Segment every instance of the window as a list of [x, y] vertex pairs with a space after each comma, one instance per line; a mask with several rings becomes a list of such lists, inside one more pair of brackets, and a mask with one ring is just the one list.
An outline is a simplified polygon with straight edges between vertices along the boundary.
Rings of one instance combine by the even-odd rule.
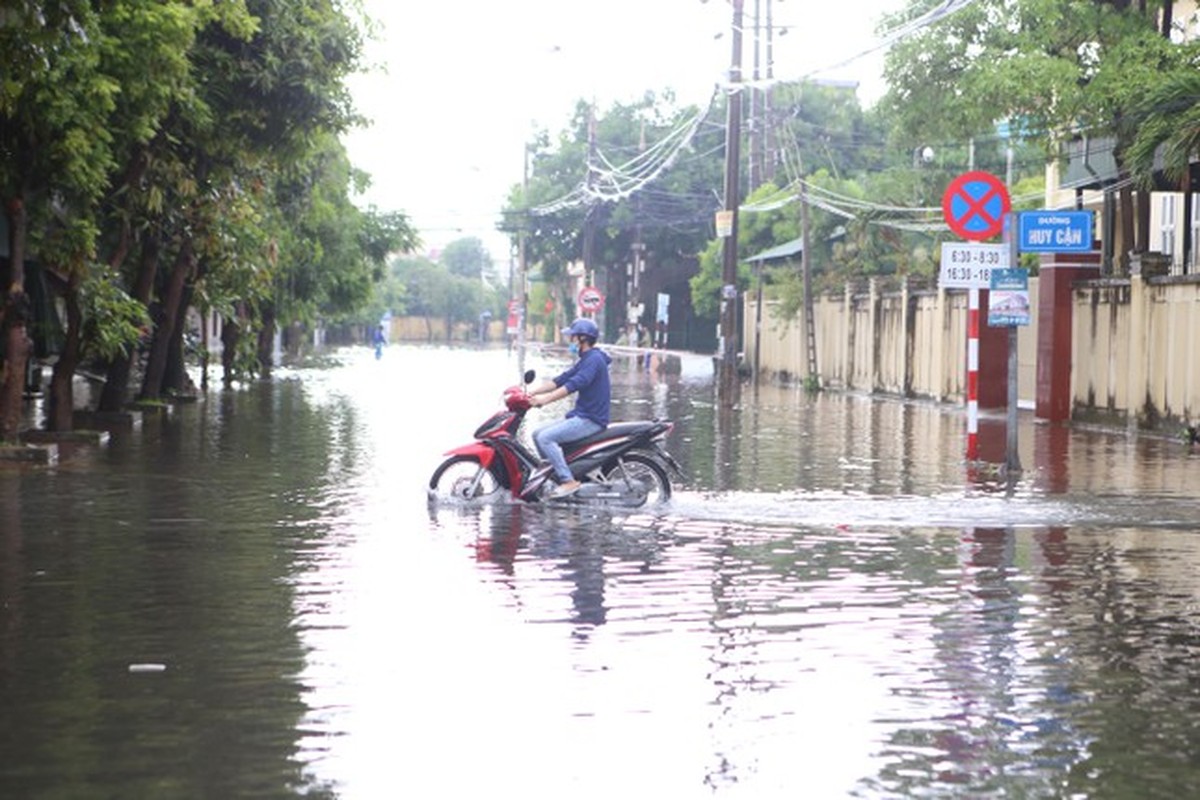
[[1161, 196], [1160, 219], [1160, 252], [1169, 255], [1175, 254], [1176, 217], [1176, 195], [1172, 193], [1165, 193]]
[[1191, 224], [1191, 251], [1192, 267], [1200, 266], [1200, 255], [1197, 254], [1197, 250], [1200, 249], [1200, 194], [1192, 194]]

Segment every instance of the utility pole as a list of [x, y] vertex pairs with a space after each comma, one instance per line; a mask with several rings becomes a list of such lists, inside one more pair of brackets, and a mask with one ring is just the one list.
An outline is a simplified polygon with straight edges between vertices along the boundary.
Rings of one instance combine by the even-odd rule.
[[[640, 324], [642, 310], [640, 278], [645, 266], [645, 247], [642, 224], [643, 212], [642, 192], [638, 192], [634, 197], [636, 216], [632, 254], [631, 274], [627, 283], [626, 311], [625, 328], [628, 344], [634, 347], [639, 345], [638, 328]], [[639, 155], [646, 151], [645, 121], [643, 118], [640, 123], [639, 142]]]
[[766, 57], [765, 74], [767, 81], [766, 87], [763, 91], [763, 107], [762, 111], [763, 129], [763, 168], [762, 172], [763, 182], [775, 180], [775, 171], [774, 164], [776, 147], [775, 140], [775, 130], [772, 107], [773, 81], [773, 31], [774, 33], [772, 6], [773, 0], [766, 0]]
[[517, 289], [519, 300], [518, 307], [517, 332], [518, 374], [523, 376], [525, 371], [525, 354], [526, 346], [525, 327], [527, 315], [527, 256], [526, 229], [529, 223], [528, 194], [529, 164], [529, 146], [527, 142], [524, 146], [523, 161], [522, 205], [526, 207], [519, 221], [518, 236], [518, 266]]
[[[1018, 344], [1018, 326], [1009, 324], [1007, 332], [1008, 356], [1007, 360], [1006, 447], [1005, 473], [1011, 487], [1016, 477], [1021, 471], [1018, 441], [1019, 410], [1018, 375], [1019, 367]], [[1008, 223], [1009, 266], [1015, 269], [1020, 268], [1020, 253], [1018, 229], [1019, 214], [1014, 210], [1009, 213]], [[1014, 180], [1014, 154], [1010, 127], [1006, 149], [1006, 184], [1011, 194]]]
[[810, 238], [810, 227], [807, 188], [801, 160], [798, 156], [798, 169], [800, 174], [802, 251], [801, 252], [804, 317], [807, 375], [808, 385], [819, 388], [819, 379], [817, 368], [815, 333], [815, 315], [811, 281]]
[[737, 306], [737, 258], [740, 144], [742, 107], [741, 80], [743, 0], [732, 0], [733, 9], [732, 28], [732, 53], [728, 91], [725, 164], [724, 210], [731, 216], [729, 232], [723, 241], [723, 265], [720, 310], [721, 357], [720, 361], [718, 391], [720, 405], [729, 408], [735, 405], [740, 386], [737, 365], [737, 336], [736, 332]]
[[752, 84], [749, 90], [749, 111], [747, 115], [748, 130], [747, 134], [749, 149], [747, 164], [748, 191], [753, 192], [763, 181], [761, 166], [762, 150], [762, 128], [760, 122], [760, 91], [757, 85], [760, 77], [760, 7], [762, 0], [754, 0], [754, 16], [752, 58]]
[[[605, 273], [597, 274], [594, 249], [595, 245], [596, 217], [599, 212], [599, 207], [591, 193], [594, 183], [594, 168], [596, 149], [596, 131], [595, 108], [592, 104], [588, 112], [588, 124], [587, 133], [588, 139], [587, 172], [585, 180], [588, 191], [587, 206], [584, 222], [584, 238], [582, 250], [584, 266], [584, 284], [595, 286], [605, 295], [609, 294]], [[603, 334], [605, 327], [604, 311], [602, 307], [595, 321]], [[577, 309], [577, 316], [582, 316], [583, 312]]]

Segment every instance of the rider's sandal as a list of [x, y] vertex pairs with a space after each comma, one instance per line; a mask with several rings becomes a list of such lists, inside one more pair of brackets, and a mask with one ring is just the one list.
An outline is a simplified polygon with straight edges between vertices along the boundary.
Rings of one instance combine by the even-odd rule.
[[569, 481], [558, 486], [553, 489], [550, 495], [551, 499], [562, 499], [572, 496], [580, 488], [581, 484], [579, 481]]

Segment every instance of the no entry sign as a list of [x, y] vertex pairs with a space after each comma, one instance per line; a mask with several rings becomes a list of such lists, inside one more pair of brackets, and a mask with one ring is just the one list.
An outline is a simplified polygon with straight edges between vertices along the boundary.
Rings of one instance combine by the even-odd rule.
[[942, 199], [944, 218], [952, 231], [965, 239], [979, 241], [993, 237], [1002, 231], [1005, 217], [1012, 207], [1007, 189], [1002, 181], [989, 173], [981, 171], [971, 171], [958, 176], [947, 187]]

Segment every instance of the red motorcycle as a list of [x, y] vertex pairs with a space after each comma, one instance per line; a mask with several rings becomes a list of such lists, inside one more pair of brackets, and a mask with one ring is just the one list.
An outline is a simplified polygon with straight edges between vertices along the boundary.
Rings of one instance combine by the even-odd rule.
[[[671, 492], [668, 468], [682, 477], [682, 470], [662, 444], [674, 426], [672, 422], [658, 420], [646, 422], [615, 422], [597, 434], [563, 445], [564, 455], [574, 477], [583, 485], [571, 496], [553, 502], [598, 504], [632, 508], [669, 499]], [[541, 501], [555, 485], [552, 469], [518, 440], [517, 433], [531, 404], [525, 388], [513, 385], [503, 393], [505, 409], [494, 414], [473, 433], [476, 441], [446, 452], [447, 459], [435, 469], [429, 483], [429, 499], [479, 500], [505, 490], [514, 498], [526, 501]], [[535, 379], [533, 370], [524, 374], [526, 385]]]

